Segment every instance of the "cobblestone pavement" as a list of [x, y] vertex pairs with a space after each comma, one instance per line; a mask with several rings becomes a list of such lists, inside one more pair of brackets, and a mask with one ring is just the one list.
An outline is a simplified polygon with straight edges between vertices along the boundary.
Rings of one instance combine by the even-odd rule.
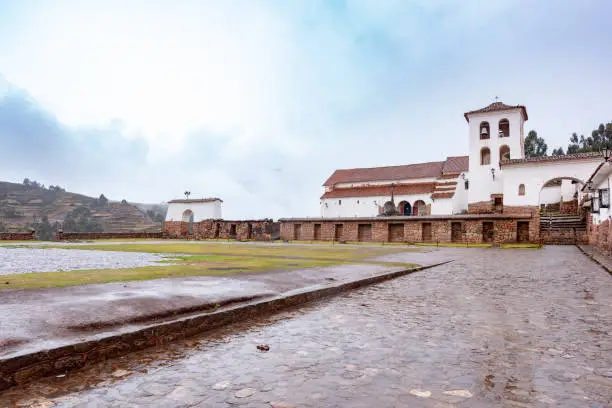
[[[4, 406], [79, 407], [293, 407], [608, 407], [612, 402], [612, 277], [573, 247], [548, 247], [542, 250], [508, 250], [486, 249], [452, 250], [459, 255], [455, 262], [273, 316], [235, 325], [208, 335], [99, 364], [61, 378], [49, 378], [22, 388], [15, 388], [0, 395]], [[257, 344], [268, 344], [270, 351], [257, 351]]]
[[163, 256], [149, 253], [118, 252], [108, 251], [94, 251], [86, 250], [78, 251], [62, 249], [0, 246], [0, 275], [19, 274], [33, 272], [53, 272], [86, 269], [129, 268], [155, 265], [157, 261], [164, 260]]

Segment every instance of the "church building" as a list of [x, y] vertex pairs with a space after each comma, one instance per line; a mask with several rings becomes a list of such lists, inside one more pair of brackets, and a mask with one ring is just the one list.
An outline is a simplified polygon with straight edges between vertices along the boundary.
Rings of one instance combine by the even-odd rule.
[[602, 161], [600, 153], [587, 153], [571, 155], [526, 158], [524, 148], [524, 124], [528, 120], [527, 107], [520, 105], [507, 105], [501, 102], [495, 102], [485, 107], [464, 113], [469, 141], [469, 151], [467, 156], [447, 157], [444, 161], [395, 166], [336, 170], [324, 183], [324, 192], [320, 199], [321, 218], [373, 217], [383, 215], [399, 215], [410, 216], [502, 213], [504, 207], [513, 208], [560, 206], [571, 207], [576, 211], [584, 183]]

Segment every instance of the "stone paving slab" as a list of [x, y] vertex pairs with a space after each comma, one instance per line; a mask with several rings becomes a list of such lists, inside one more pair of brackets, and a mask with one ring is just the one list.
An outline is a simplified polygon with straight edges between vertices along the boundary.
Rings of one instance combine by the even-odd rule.
[[586, 255], [601, 266], [610, 273], [612, 274], [612, 257], [604, 253], [599, 249], [591, 245], [578, 245], [579, 249]]
[[[8, 358], [90, 339], [137, 330], [154, 322], [158, 323], [209, 310], [222, 310], [225, 305], [272, 297], [298, 289], [306, 289], [320, 285], [338, 284], [357, 279], [361, 279], [403, 269], [400, 267], [391, 267], [373, 264], [357, 264], [261, 273], [247, 273], [228, 275], [222, 277], [206, 276], [139, 281], [28, 290], [6, 290], [0, 292], [0, 358]], [[412, 256], [418, 256], [418, 263], [426, 265], [452, 259], [446, 254], [439, 253], [426, 259], [414, 252], [406, 253], [402, 261], [409, 262]]]
[[[508, 407], [512, 408], [573, 407], [603, 408], [612, 405], [612, 280], [606, 272], [582, 255], [576, 247], [565, 246], [531, 250], [508, 250], [472, 249], [449, 264], [375, 285], [267, 318], [255, 318], [202, 336], [136, 353], [57, 378], [49, 378], [0, 394], [0, 406], [107, 407], [283, 407]], [[270, 350], [262, 353], [255, 346], [269, 344]]]

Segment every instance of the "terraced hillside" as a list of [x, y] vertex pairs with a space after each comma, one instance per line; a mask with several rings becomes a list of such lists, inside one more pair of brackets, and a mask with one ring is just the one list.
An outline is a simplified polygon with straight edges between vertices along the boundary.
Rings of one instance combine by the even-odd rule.
[[[51, 225], [63, 225], [68, 214], [74, 214], [74, 210], [80, 209], [105, 232], [138, 231], [158, 231], [161, 227], [160, 222], [155, 222], [142, 210], [135, 205], [124, 202], [109, 202], [79, 194], [64, 191], [58, 188], [46, 188], [6, 182], [0, 182], [0, 226], [11, 231], [18, 231], [27, 229], [47, 216]], [[69, 230], [67, 224], [64, 229]]]

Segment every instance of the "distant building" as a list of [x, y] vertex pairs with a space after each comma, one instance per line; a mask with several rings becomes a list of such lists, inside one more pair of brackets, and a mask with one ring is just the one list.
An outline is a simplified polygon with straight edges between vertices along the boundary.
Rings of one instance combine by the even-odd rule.
[[198, 223], [204, 220], [213, 219], [221, 219], [222, 217], [221, 206], [222, 200], [218, 198], [205, 198], [201, 199], [179, 199], [168, 201], [168, 209], [165, 221], [168, 222], [188, 222], [189, 232], [191, 232], [193, 223]]

